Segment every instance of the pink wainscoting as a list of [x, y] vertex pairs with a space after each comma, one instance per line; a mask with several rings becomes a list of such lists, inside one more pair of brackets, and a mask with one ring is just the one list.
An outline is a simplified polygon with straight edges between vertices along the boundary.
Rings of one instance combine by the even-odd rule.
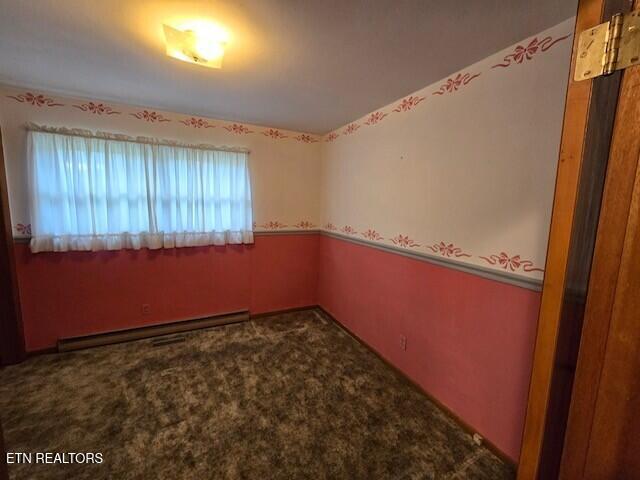
[[[318, 303], [348, 328], [511, 458], [517, 460], [519, 455], [527, 398], [540, 297], [540, 293], [330, 237], [321, 236]], [[407, 337], [407, 351], [400, 349], [400, 335]]]
[[[59, 338], [77, 336], [247, 309], [255, 313], [312, 305], [316, 304], [319, 235], [290, 234], [292, 235], [256, 236], [255, 244], [248, 246], [205, 247], [173, 249], [103, 252], [31, 253], [27, 244], [16, 244], [16, 257], [26, 344], [28, 352], [53, 347]], [[149, 315], [143, 315], [142, 304], [150, 305]]]
[[255, 249], [252, 256], [252, 273], [250, 310], [254, 314], [275, 311], [312, 305], [317, 305], [317, 289], [320, 234], [282, 235], [270, 235], [257, 237]]
[[[259, 313], [318, 304], [514, 460], [518, 458], [525, 411], [540, 294], [539, 293], [342, 240], [315, 234], [257, 235], [255, 245], [154, 250], [31, 254], [26, 244], [16, 244], [16, 256], [27, 350], [32, 351], [53, 347], [57, 339], [247, 309]], [[400, 335], [407, 336], [407, 351], [400, 348]], [[150, 304], [150, 314], [143, 315], [142, 304]]]

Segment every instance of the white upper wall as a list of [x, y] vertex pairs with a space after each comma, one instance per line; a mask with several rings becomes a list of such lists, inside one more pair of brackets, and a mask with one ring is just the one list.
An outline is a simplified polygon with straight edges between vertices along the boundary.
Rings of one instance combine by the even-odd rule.
[[[355, 237], [537, 279], [542, 278], [546, 252], [575, 19], [570, 19], [413, 93], [404, 109], [401, 99], [372, 113], [382, 118], [377, 122], [368, 115], [326, 136], [323, 145], [322, 220], [324, 228]], [[440, 248], [441, 241], [450, 249]]]

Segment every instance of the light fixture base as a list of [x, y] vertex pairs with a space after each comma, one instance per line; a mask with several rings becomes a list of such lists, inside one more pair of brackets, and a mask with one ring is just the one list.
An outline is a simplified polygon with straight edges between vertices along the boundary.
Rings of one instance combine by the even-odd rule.
[[189, 30], [182, 31], [165, 24], [163, 25], [166, 47], [166, 54], [171, 57], [187, 62], [211, 68], [221, 68], [224, 54], [225, 41], [214, 39], [195, 31]]

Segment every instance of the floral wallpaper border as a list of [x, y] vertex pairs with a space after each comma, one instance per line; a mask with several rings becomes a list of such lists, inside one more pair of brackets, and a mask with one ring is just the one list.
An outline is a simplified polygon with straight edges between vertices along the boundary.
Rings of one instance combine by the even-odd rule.
[[[493, 269], [516, 273], [544, 272], [544, 269], [534, 265], [533, 261], [522, 258], [520, 254], [511, 255], [503, 251], [484, 255], [474, 255], [465, 251], [460, 247], [450, 242], [441, 241], [430, 244], [418, 242], [407, 235], [399, 233], [392, 237], [385, 238], [376, 230], [371, 227], [359, 233], [352, 225], [345, 225], [340, 228], [330, 222], [326, 223], [322, 228], [307, 219], [302, 219], [290, 225], [279, 220], [272, 220], [260, 223], [254, 222], [253, 227], [254, 233], [309, 231], [326, 231], [340, 234], [346, 237], [362, 238], [372, 243], [384, 245], [387, 240], [393, 247], [415, 251], [429, 255], [458, 260], [462, 258], [473, 258], [480, 259]], [[14, 227], [18, 239], [28, 239], [31, 235], [31, 224], [17, 223]]]
[[[427, 102], [427, 96], [421, 96], [415, 93], [402, 99], [389, 107], [387, 111], [380, 109], [371, 113], [357, 121], [351, 122], [325, 135], [322, 140], [327, 143], [335, 141], [341, 137], [357, 134], [362, 127], [369, 127], [379, 124], [394, 114], [403, 114], [418, 108]], [[573, 32], [556, 38], [547, 36], [539, 40], [536, 36], [517, 45], [512, 52], [503, 57], [502, 62], [494, 65], [488, 69], [488, 73], [497, 68], [501, 70], [508, 67], [513, 67], [531, 61], [541, 54], [546, 52], [558, 43], [572, 37]], [[465, 88], [484, 72], [460, 72], [446, 79], [433, 90], [429, 96], [444, 96], [453, 94]]]
[[433, 243], [419, 242], [405, 234], [399, 233], [385, 239], [377, 230], [370, 228], [360, 232], [350, 225], [345, 225], [340, 228], [331, 222], [323, 225], [322, 230], [357, 239], [363, 238], [372, 243], [404, 249], [432, 256], [437, 256], [471, 265], [468, 260], [460, 259], [471, 259], [482, 260], [478, 264], [486, 263], [492, 269], [515, 273], [545, 272], [543, 268], [536, 266], [532, 260], [522, 258], [519, 254], [509, 254], [503, 251], [484, 255], [475, 255], [450, 242], [441, 241]]
[[[253, 222], [253, 232], [259, 232], [292, 231], [298, 230], [303, 231], [310, 231], [319, 230], [319, 227], [311, 221], [307, 219], [301, 219], [291, 224], [285, 223], [279, 220], [272, 220], [264, 222]], [[32, 234], [31, 223], [16, 223], [14, 226], [15, 238], [21, 239], [30, 238]]]
[[108, 104], [96, 100], [83, 103], [76, 103], [66, 104], [52, 97], [30, 91], [15, 95], [4, 95], [13, 100], [26, 106], [40, 108], [54, 107], [73, 108], [85, 113], [96, 116], [106, 116], [127, 114], [137, 120], [142, 122], [158, 124], [176, 122], [181, 124], [188, 128], [200, 129], [221, 128], [231, 134], [240, 135], [258, 134], [275, 141], [287, 139], [304, 144], [312, 144], [321, 142], [321, 136], [291, 131], [284, 131], [275, 128], [263, 127], [234, 122], [227, 122], [166, 112], [162, 113], [150, 109], [138, 110], [132, 108], [128, 111], [121, 111]]

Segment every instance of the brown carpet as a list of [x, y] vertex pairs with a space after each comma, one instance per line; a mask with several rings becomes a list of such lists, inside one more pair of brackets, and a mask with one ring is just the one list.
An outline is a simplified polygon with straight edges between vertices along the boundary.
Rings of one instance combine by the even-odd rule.
[[62, 354], [40, 356], [0, 371], [0, 407], [8, 452], [102, 452], [103, 464], [10, 464], [12, 479], [326, 479], [512, 479], [515, 472], [485, 448], [475, 445], [468, 434], [387, 365], [329, 320], [312, 311], [303, 311], [186, 334], [185, 342], [156, 347], [146, 340]]

